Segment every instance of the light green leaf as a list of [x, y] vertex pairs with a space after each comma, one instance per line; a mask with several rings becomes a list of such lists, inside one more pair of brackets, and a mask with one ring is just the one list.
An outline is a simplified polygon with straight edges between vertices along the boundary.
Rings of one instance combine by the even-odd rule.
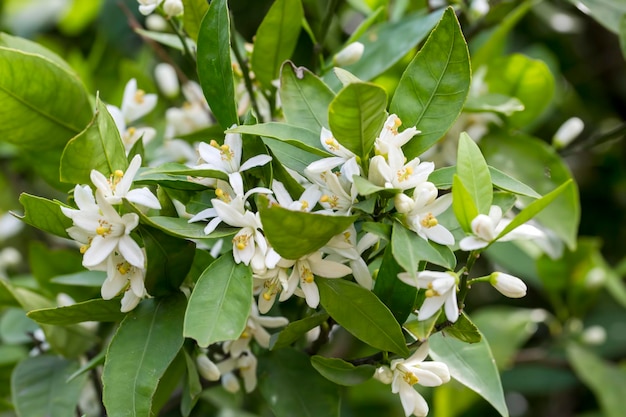
[[242, 264], [236, 264], [230, 253], [222, 256], [210, 265], [199, 278], [189, 300], [184, 322], [184, 336], [195, 339], [201, 347], [206, 347], [215, 342], [233, 340], [237, 339], [245, 329], [252, 301], [252, 274], [250, 268]]
[[[181, 52], [185, 50], [183, 43], [180, 38], [176, 34], [163, 32], [154, 31], [150, 31], [138, 28], [134, 31], [141, 36], [152, 40], [161, 44], [172, 48], [181, 51]], [[185, 41], [189, 50], [195, 50], [196, 48], [195, 42], [189, 38], [185, 38]]]
[[277, 139], [311, 153], [326, 157], [331, 156], [320, 143], [320, 132], [314, 132], [308, 129], [288, 124], [276, 122], [270, 122], [261, 124], [238, 126], [232, 129], [227, 130], [226, 133], [239, 133], [255, 135]]
[[437, 361], [444, 362], [448, 367], [453, 378], [482, 396], [504, 417], [509, 415], [505, 401], [499, 374], [488, 343], [484, 336], [479, 343], [468, 344], [451, 337], [446, 337], [440, 332], [429, 337], [430, 356]]
[[511, 97], [500, 94], [487, 94], [468, 98], [463, 109], [466, 112], [489, 112], [498, 113], [507, 116], [509, 116], [516, 112], [525, 110], [525, 108], [522, 102], [518, 99], [514, 97]]
[[311, 364], [319, 373], [327, 379], [337, 384], [348, 386], [359, 384], [371, 379], [377, 367], [371, 365], [367, 365], [355, 366], [350, 363], [338, 358], [328, 358], [317, 355], [311, 356]]
[[302, 352], [291, 349], [281, 349], [259, 358], [259, 389], [275, 417], [291, 417], [295, 416], [302, 417], [339, 417], [340, 399], [337, 386], [323, 377], [311, 366], [308, 356]]
[[142, 301], [136, 309], [129, 313], [120, 325], [109, 346], [103, 371], [103, 402], [110, 417], [148, 416], [159, 381], [182, 347], [183, 342], [182, 327], [186, 301], [181, 292], [163, 299], [147, 299]]
[[384, 196], [388, 198], [392, 198], [397, 194], [403, 191], [399, 189], [381, 187], [372, 183], [366, 179], [360, 176], [354, 175], [353, 177], [353, 181], [359, 195], [366, 196], [379, 193]]
[[12, 400], [16, 411], [19, 416], [37, 416], [64, 417], [75, 415], [75, 410], [83, 388], [85, 378], [78, 378], [66, 383], [67, 378], [78, 368], [78, 363], [55, 356], [42, 355], [34, 357], [30, 357], [19, 363], [13, 372], [11, 378], [11, 384]]
[[[160, 177], [154, 177], [158, 174], [163, 174], [169, 176], [171, 181], [179, 180], [189, 182], [187, 176], [200, 177], [205, 177], [228, 180], [228, 175], [221, 171], [206, 169], [195, 169], [179, 163], [166, 163], [156, 167], [140, 168], [135, 181], [136, 183], [152, 182], [161, 183], [158, 179]], [[163, 178], [168, 178], [164, 176]]]
[[14, 345], [4, 344], [0, 346], [0, 366], [5, 367], [11, 365], [11, 366], [25, 358], [28, 357], [28, 349], [24, 346], [18, 345]]
[[207, 2], [204, 0], [182, 0], [184, 8], [183, 21], [184, 28], [187, 33], [193, 40], [197, 40], [200, 31], [202, 20], [206, 13], [209, 7]]
[[334, 67], [333, 71], [335, 75], [340, 81], [341, 83], [344, 87], [352, 83], [359, 83], [363, 82], [362, 80], [355, 76], [355, 75], [344, 69], [339, 67]]
[[409, 160], [420, 155], [444, 135], [460, 114], [469, 91], [471, 75], [468, 50], [453, 9], [448, 8], [437, 26], [433, 31], [422, 48], [404, 72], [391, 102], [390, 111], [398, 116], [406, 127], [416, 126], [421, 133], [404, 146], [405, 155]]
[[319, 312], [308, 317], [295, 321], [290, 322], [284, 329], [277, 333], [272, 334], [270, 341], [270, 350], [286, 347], [295, 342], [303, 336], [310, 330], [324, 323], [329, 317], [327, 313]]
[[75, 286], [82, 287], [101, 287], [106, 278], [106, 271], [90, 271], [86, 270], [79, 272], [56, 276], [50, 280], [51, 283], [58, 284]]
[[267, 207], [267, 203], [261, 200], [259, 211], [264, 233], [272, 247], [284, 258], [296, 260], [321, 248], [334, 236], [344, 231], [356, 220], [356, 216], [341, 216], [318, 214], [299, 211], [294, 211], [278, 206]]
[[128, 165], [125, 149], [114, 121], [105, 106], [100, 100], [96, 98], [96, 112], [92, 121], [82, 132], [67, 143], [61, 157], [60, 174], [61, 181], [74, 184], [91, 184], [90, 174], [93, 169], [99, 171], [107, 177], [117, 170], [125, 170]]
[[452, 326], [447, 327], [442, 331], [448, 336], [453, 337], [461, 341], [469, 344], [481, 342], [482, 336], [476, 325], [473, 324], [465, 314], [466, 313], [461, 313], [458, 319]]
[[419, 341], [424, 342], [429, 338], [434, 329], [442, 310], [440, 308], [434, 315], [429, 318], [425, 320], [417, 320], [416, 316], [411, 316], [415, 318], [407, 322], [402, 326]]
[[121, 320], [125, 317], [125, 313], [120, 312], [120, 302], [119, 298], [109, 300], [97, 299], [85, 301], [68, 306], [62, 307], [39, 309], [28, 312], [27, 316], [39, 323], [55, 325], [66, 325], [75, 324], [87, 321], [110, 322], [116, 322]]
[[262, 139], [264, 143], [271, 151], [274, 156], [274, 160], [295, 171], [304, 176], [304, 171], [311, 163], [320, 159], [320, 156], [300, 149], [288, 143], [269, 138], [263, 137]]
[[366, 83], [351, 83], [341, 89], [328, 108], [330, 130], [339, 143], [357, 155], [363, 160], [367, 160], [376, 138], [380, 133], [386, 116], [387, 96], [384, 89], [374, 84]]
[[[63, 69], [74, 78], [77, 78], [71, 66], [57, 54], [44, 47], [38, 43], [16, 36], [12, 36], [6, 33], [0, 32], [0, 47], [16, 50], [44, 57], [56, 64]], [[87, 122], [91, 118], [91, 114], [86, 116]]]
[[456, 218], [463, 230], [468, 233], [471, 232], [471, 222], [479, 213], [471, 196], [468, 191], [460, 180], [457, 174], [454, 174], [452, 190], [453, 200], [452, 206]]
[[463, 184], [472, 200], [479, 213], [484, 214], [488, 214], [492, 203], [493, 195], [493, 188], [490, 173], [486, 162], [480, 150], [474, 141], [464, 132], [460, 136], [458, 148], [456, 173], [459, 179]]
[[409, 352], [406, 346], [400, 326], [389, 309], [371, 292], [354, 283], [340, 279], [329, 279], [317, 278], [316, 282], [319, 288], [321, 304], [334, 320], [357, 338], [377, 349], [394, 352], [404, 357], [408, 356]]
[[[510, 192], [519, 195], [535, 198], [539, 198], [542, 196], [529, 186], [501, 171], [493, 167], [489, 166], [489, 171], [493, 185], [501, 190]], [[437, 188], [446, 190], [452, 188], [453, 177], [456, 171], [456, 166], [451, 166], [438, 169], [431, 173], [428, 180], [434, 184]]]
[[577, 375], [592, 391], [600, 404], [605, 417], [619, 417], [623, 416], [623, 402], [626, 397], [626, 372], [622, 369], [606, 362], [592, 353], [571, 341], [567, 346], [567, 355]]
[[596, 21], [615, 33], [619, 33], [619, 27], [620, 21], [626, 13], [626, 2], [619, 0], [614, 1], [600, 0], [583, 0], [577, 1], [571, 0], [569, 1], [579, 8], [583, 13], [587, 14], [589, 13]]
[[65, 11], [58, 23], [58, 27], [63, 34], [72, 37], [80, 35], [83, 30], [96, 19], [101, 8], [102, 4], [102, 0], [96, 0], [87, 2], [79, 0], [74, 0], [69, 3], [71, 3], [71, 7], [65, 9]]
[[326, 84], [314, 74], [304, 67], [295, 67], [293, 63], [287, 61], [281, 68], [279, 93], [285, 118], [289, 124], [307, 129], [316, 132], [321, 132], [322, 127], [329, 128], [328, 117], [328, 108], [335, 95]]
[[61, 205], [59, 202], [53, 201], [40, 197], [22, 193], [19, 200], [24, 208], [24, 215], [16, 216], [26, 223], [32, 226], [52, 234], [65, 238], [70, 238], [65, 230], [73, 225], [72, 220], [64, 215], [60, 209]]
[[449, 269], [453, 269], [455, 265], [450, 263], [450, 256], [444, 257], [439, 251], [431, 246], [428, 241], [422, 238], [412, 231], [408, 229], [396, 221], [393, 226], [392, 239], [392, 249], [394, 257], [400, 266], [408, 272], [415, 273], [418, 269], [418, 264], [423, 261], [442, 266]]
[[304, 16], [301, 0], [276, 0], [272, 5], [260, 25], [255, 36], [254, 48], [251, 59], [251, 67], [262, 86], [267, 89], [273, 89], [272, 81], [279, 77], [279, 71], [284, 61], [290, 58], [296, 46], [301, 27], [301, 22]]
[[198, 74], [205, 97], [215, 117], [224, 130], [234, 124], [238, 124], [238, 118], [236, 108], [234, 89], [233, 71], [231, 62], [230, 41], [230, 24], [229, 13], [226, 0], [214, 0], [211, 4], [201, 23], [200, 31], [198, 35], [197, 62]]
[[[393, 257], [392, 243], [385, 248], [381, 265], [378, 272], [375, 282], [373, 292], [390, 310], [399, 323], [404, 323], [407, 318], [413, 309], [417, 293], [417, 289], [404, 283], [397, 277], [398, 273], [403, 272], [402, 268]], [[378, 225], [381, 223], [370, 223]], [[389, 238], [389, 233], [385, 235]]]

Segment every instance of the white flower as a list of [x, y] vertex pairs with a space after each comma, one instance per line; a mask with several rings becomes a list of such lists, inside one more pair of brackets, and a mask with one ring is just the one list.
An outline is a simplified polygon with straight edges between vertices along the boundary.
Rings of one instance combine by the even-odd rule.
[[163, 62], [156, 65], [154, 71], [155, 79], [160, 90], [166, 97], [173, 98], [179, 95], [180, 90], [180, 86], [176, 72], [176, 71], [172, 65]]
[[257, 382], [256, 372], [257, 366], [257, 360], [250, 350], [246, 350], [238, 357], [231, 357], [217, 364], [218, 369], [221, 374], [221, 381], [224, 388], [228, 391], [232, 393], [238, 392], [240, 389], [240, 385], [233, 371], [238, 370], [244, 381], [244, 387], [246, 392], [251, 392], [255, 389]]
[[93, 183], [109, 204], [120, 204], [124, 198], [131, 202], [151, 208], [160, 210], [161, 206], [155, 195], [147, 188], [143, 188], [130, 190], [133, 180], [141, 165], [141, 155], [135, 155], [131, 161], [126, 172], [117, 169], [108, 180], [103, 174], [96, 170], [91, 171], [90, 177]]
[[288, 269], [285, 267], [276, 266], [268, 269], [262, 273], [255, 273], [253, 276], [255, 280], [255, 287], [259, 293], [258, 300], [258, 308], [260, 313], [264, 314], [268, 312], [274, 304], [276, 296], [280, 291], [288, 289], [288, 280], [289, 276]]
[[168, 17], [178, 16], [179, 15], [183, 14], [184, 10], [184, 8], [183, 4], [181, 0], [166, 0], [163, 4], [163, 9]]
[[553, 144], [557, 149], [561, 149], [565, 147], [571, 143], [584, 129], [584, 123], [581, 119], [576, 117], [572, 117], [566, 121], [562, 124], [554, 135], [553, 140]]
[[228, 344], [228, 348], [224, 350], [233, 356], [238, 357], [247, 349], [252, 338], [263, 348], [268, 349], [270, 341], [270, 335], [265, 328], [274, 328], [286, 326], [290, 321], [284, 317], [278, 316], [264, 316], [260, 315], [256, 305], [253, 302], [247, 322], [246, 327], [238, 339]]
[[167, 123], [164, 135], [167, 140], [181, 135], [186, 135], [210, 126], [212, 122], [209, 106], [203, 94], [202, 89], [199, 84], [193, 81], [189, 81], [182, 86], [182, 91], [186, 101], [181, 108], [169, 108], [166, 112], [166, 121]]
[[428, 270], [415, 273], [402, 272], [398, 274], [398, 278], [406, 284], [419, 289], [425, 289], [425, 299], [418, 313], [418, 320], [425, 320], [431, 317], [443, 306], [447, 319], [451, 322], [456, 322], [459, 316], [459, 312], [456, 295], [456, 289], [458, 277], [453, 272], [447, 272], [427, 271]]
[[527, 287], [524, 282], [520, 279], [514, 276], [505, 273], [497, 272], [493, 272], [490, 277], [490, 283], [501, 293], [506, 296], [510, 298], [520, 298], [526, 296]]
[[376, 155], [370, 160], [370, 164], [368, 178], [373, 184], [387, 188], [394, 188], [404, 190], [414, 188], [427, 180], [429, 175], [434, 171], [434, 164], [431, 162], [426, 162], [420, 163], [419, 158], [415, 158], [407, 163], [405, 163], [405, 157], [401, 150], [389, 151], [387, 159], [381, 155]]
[[452, 202], [452, 194], [447, 194], [437, 198], [438, 191], [432, 183], [428, 182], [424, 182], [416, 187], [413, 192], [413, 198], [409, 199], [403, 194], [397, 194], [394, 203], [399, 202], [396, 206], [397, 210], [401, 213], [406, 213], [406, 220], [408, 227], [424, 239], [433, 241], [443, 245], [450, 245], [454, 244], [454, 238], [451, 232], [439, 223], [436, 217], [448, 209]]
[[120, 291], [126, 289], [125, 297], [126, 301], [122, 300], [122, 307], [126, 302], [126, 307], [133, 307], [126, 310], [122, 309], [123, 312], [128, 311], [133, 308], [143, 298], [147, 295], [144, 284], [145, 274], [145, 269], [131, 265], [126, 259], [117, 253], [114, 253], [106, 259], [106, 268], [107, 276], [101, 288], [101, 292], [102, 298], [106, 300], [111, 299], [117, 295]]
[[241, 135], [237, 133], [226, 133], [224, 144], [220, 145], [213, 139], [210, 144], [201, 142], [198, 149], [201, 157], [204, 162], [195, 167], [198, 169], [211, 169], [223, 172], [229, 174], [237, 172], [242, 172], [251, 168], [264, 165], [271, 161], [270, 155], [257, 155], [249, 159], [241, 165], [242, 145]]
[[146, 94], [145, 91], [137, 88], [137, 83], [135, 79], [130, 79], [125, 87], [122, 102], [121, 109], [120, 109], [126, 123], [130, 123], [137, 120], [153, 110], [156, 106], [158, 98], [156, 94]]
[[343, 177], [349, 182], [353, 182], [353, 175], [360, 175], [360, 168], [354, 153], [346, 148], [337, 141], [330, 130], [322, 127], [320, 137], [320, 141], [323, 147], [329, 152], [336, 156], [321, 159], [312, 163], [307, 167], [305, 172], [315, 174], [319, 174], [323, 172], [329, 171], [341, 165], [340, 172]]
[[[502, 209], [498, 206], [492, 205], [488, 215], [480, 214], [473, 219], [471, 223], [471, 228], [474, 235], [463, 238], [459, 243], [460, 249], [464, 251], [468, 251], [480, 249], [486, 247], [495, 240], [511, 221], [510, 219], [503, 219]], [[531, 225], [524, 224], [517, 227], [502, 237], [497, 240], [502, 241], [507, 241], [519, 239], [528, 239], [539, 238], [544, 236], [543, 232]]]
[[137, 0], [140, 4], [139, 9], [140, 13], [144, 15], [148, 15], [152, 13], [160, 4], [163, 0]]
[[200, 375], [204, 378], [210, 381], [216, 381], [220, 379], [221, 373], [218, 367], [214, 362], [210, 360], [206, 354], [202, 353], [196, 357], [196, 364]]
[[340, 261], [347, 260], [351, 269], [355, 280], [364, 288], [371, 290], [373, 286], [373, 280], [367, 265], [361, 256], [364, 251], [378, 242], [379, 238], [375, 235], [371, 233], [367, 233], [357, 242], [357, 234], [354, 225], [350, 225], [352, 226], [341, 234], [335, 236], [325, 245], [324, 250], [331, 254], [325, 259], [329, 260]]
[[294, 201], [282, 183], [276, 180], [273, 180], [272, 185], [272, 190], [279, 205], [290, 210], [310, 212], [317, 203], [321, 196], [321, 192], [318, 186], [313, 184], [308, 186], [298, 200]]
[[390, 368], [393, 372], [392, 389], [392, 393], [398, 393], [406, 416], [414, 415], [419, 417], [427, 415], [429, 410], [428, 405], [424, 399], [412, 386], [417, 383], [424, 386], [431, 387], [438, 386], [450, 380], [450, 374], [447, 366], [445, 363], [433, 361], [423, 362], [429, 351], [427, 343], [423, 343], [415, 353], [405, 360], [402, 359], [392, 360]]
[[353, 64], [359, 61], [363, 54], [364, 50], [364, 45], [359, 42], [352, 42], [336, 54], [333, 58], [334, 65], [342, 67]]
[[398, 132], [398, 128], [401, 126], [402, 122], [395, 114], [391, 114], [387, 119], [380, 133], [375, 142], [375, 153], [382, 156], [387, 160], [389, 153], [395, 153], [402, 152], [401, 147], [416, 135], [421, 132], [414, 127], [408, 128], [401, 132]]
[[309, 179], [320, 186], [322, 195], [319, 199], [319, 203], [330, 213], [350, 215], [352, 209], [352, 205], [356, 202], [358, 194], [355, 184], [347, 179], [339, 172], [326, 171], [319, 173], [309, 172], [307, 167], [305, 172]]
[[128, 127], [125, 131], [121, 132], [121, 138], [125, 148], [127, 154], [132, 148], [136, 142], [141, 138], [143, 145], [147, 144], [155, 138], [157, 133], [155, 129], [150, 127]]

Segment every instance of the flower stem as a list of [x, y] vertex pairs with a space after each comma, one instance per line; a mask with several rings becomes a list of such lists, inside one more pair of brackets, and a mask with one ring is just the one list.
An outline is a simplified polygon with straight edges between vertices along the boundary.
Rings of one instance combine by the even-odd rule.
[[251, 106], [256, 114], [259, 123], [263, 123], [264, 121], [262, 116], [259, 110], [254, 91], [251, 79], [249, 75], [249, 69], [246, 61], [240, 53], [238, 48], [235, 29], [231, 18], [231, 48], [238, 63], [242, 73], [246, 89], [250, 97]]
[[469, 279], [469, 275], [472, 268], [477, 259], [480, 257], [480, 253], [476, 251], [471, 251], [468, 256], [466, 264], [460, 272], [460, 278], [458, 298], [458, 302], [459, 310], [463, 311], [464, 305], [464, 301], [467, 295], [467, 293], [471, 283]]

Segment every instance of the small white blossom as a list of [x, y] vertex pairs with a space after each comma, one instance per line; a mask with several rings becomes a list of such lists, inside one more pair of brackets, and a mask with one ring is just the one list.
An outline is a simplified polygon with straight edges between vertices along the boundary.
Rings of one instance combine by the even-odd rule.
[[163, 0], [138, 0], [139, 4], [139, 9], [140, 13], [146, 16], [152, 13], [160, 4]]
[[[395, 114], [391, 114], [386, 120], [380, 133], [375, 142], [375, 151], [376, 155], [380, 155], [387, 159], [389, 158], [389, 154], [398, 154], [398, 152], [402, 153], [401, 147], [404, 145], [416, 135], [421, 132], [414, 127], [408, 128], [399, 133], [398, 130], [402, 123], [400, 119]], [[392, 158], [397, 158], [397, 156], [392, 156]]]
[[200, 375], [204, 378], [209, 381], [216, 381], [220, 379], [221, 373], [218, 367], [214, 362], [210, 360], [206, 354], [202, 353], [196, 357], [196, 364]]
[[348, 45], [336, 54], [333, 58], [334, 65], [342, 67], [353, 64], [359, 61], [363, 55], [364, 49], [364, 45], [359, 42], [353, 42]]
[[233, 356], [238, 357], [247, 349], [252, 338], [263, 348], [268, 349], [270, 341], [270, 335], [265, 328], [274, 328], [286, 326], [290, 321], [284, 317], [278, 316], [266, 316], [260, 315], [256, 305], [253, 302], [247, 322], [246, 327], [238, 339], [228, 344], [228, 348], [224, 350]]
[[163, 9], [168, 17], [178, 16], [184, 13], [184, 8], [183, 4], [181, 0], [165, 0], [163, 4]]
[[336, 156], [321, 159], [312, 163], [307, 167], [305, 172], [313, 174], [319, 174], [333, 169], [340, 166], [340, 173], [347, 181], [352, 182], [353, 175], [360, 175], [360, 168], [354, 153], [346, 148], [337, 141], [330, 130], [322, 128], [320, 136], [320, 141], [322, 145], [327, 151]]
[[155, 79], [160, 90], [166, 97], [172, 98], [177, 97], [180, 92], [180, 86], [176, 72], [176, 71], [172, 65], [163, 62], [156, 65], [154, 71]]
[[198, 169], [210, 169], [220, 171], [229, 174], [237, 172], [242, 172], [255, 167], [264, 165], [271, 161], [271, 156], [261, 154], [253, 157], [241, 164], [242, 148], [242, 142], [241, 135], [237, 133], [226, 133], [224, 144], [220, 145], [214, 140], [209, 144], [201, 142], [198, 149], [203, 162], [195, 167]]
[[398, 274], [398, 278], [406, 284], [419, 289], [426, 289], [425, 294], [426, 298], [419, 310], [418, 316], [418, 320], [422, 321], [432, 317], [443, 305], [447, 319], [451, 322], [456, 322], [459, 316], [459, 312], [456, 295], [458, 278], [453, 272], [444, 272], [430, 271], [426, 270], [421, 272], [413, 273], [404, 272]]
[[426, 181], [428, 177], [434, 170], [434, 164], [431, 162], [420, 162], [419, 158], [415, 158], [407, 163], [405, 163], [405, 157], [401, 150], [391, 151], [390, 149], [387, 159], [381, 155], [376, 155], [370, 160], [370, 164], [368, 177], [369, 181], [376, 185], [387, 188], [394, 188], [402, 190], [407, 190], [413, 188]]
[[340, 234], [333, 237], [325, 246], [323, 250], [331, 254], [326, 259], [342, 262], [347, 261], [351, 269], [356, 282], [366, 289], [371, 290], [373, 286], [373, 279], [366, 263], [361, 256], [364, 251], [375, 244], [379, 241], [379, 237], [371, 233], [367, 233], [357, 242], [357, 234], [354, 225], [351, 225], [349, 229]]
[[425, 182], [416, 186], [413, 192], [413, 198], [409, 199], [403, 194], [397, 194], [394, 203], [397, 203], [396, 207], [399, 213], [406, 213], [406, 222], [408, 227], [424, 239], [433, 241], [443, 245], [450, 245], [454, 244], [454, 238], [451, 232], [438, 222], [437, 216], [449, 208], [452, 202], [452, 194], [447, 194], [437, 198], [438, 191], [432, 183]]
[[312, 184], [308, 186], [298, 200], [294, 201], [282, 183], [276, 180], [273, 180], [272, 185], [272, 190], [279, 205], [290, 210], [310, 212], [317, 203], [321, 196], [321, 192], [318, 186]]
[[527, 287], [524, 282], [520, 279], [514, 276], [505, 273], [497, 272], [493, 272], [490, 277], [490, 283], [501, 293], [506, 296], [510, 298], [520, 298], [525, 296], [527, 291]]

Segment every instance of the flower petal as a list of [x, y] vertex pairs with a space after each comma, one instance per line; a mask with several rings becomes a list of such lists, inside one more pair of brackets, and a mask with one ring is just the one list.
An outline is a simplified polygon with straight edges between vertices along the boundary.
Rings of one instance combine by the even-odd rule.
[[464, 251], [470, 251], [480, 249], [486, 247], [488, 244], [488, 242], [477, 237], [473, 236], [467, 236], [460, 241], [459, 244], [460, 249]]
[[126, 195], [126, 199], [131, 202], [150, 208], [157, 209], [161, 209], [161, 205], [157, 198], [148, 188], [144, 187], [144, 188], [130, 190]]
[[132, 265], [138, 268], [144, 268], [145, 261], [145, 257], [143, 252], [136, 242], [128, 235], [123, 235], [119, 240], [118, 249], [119, 247], [119, 253]]

